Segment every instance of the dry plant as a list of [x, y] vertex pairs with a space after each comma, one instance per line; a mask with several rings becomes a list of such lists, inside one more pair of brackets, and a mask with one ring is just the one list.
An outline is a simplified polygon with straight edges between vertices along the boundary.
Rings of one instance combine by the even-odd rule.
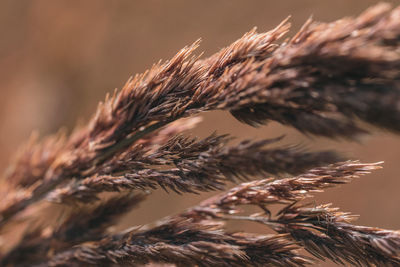
[[[68, 136], [62, 133], [38, 141], [34, 136], [21, 150], [2, 179], [0, 211], [0, 230], [4, 238], [17, 225], [28, 225], [21, 236], [11, 248], [3, 247], [0, 260], [2, 266], [130, 266], [159, 263], [181, 266], [302, 266], [328, 259], [339, 264], [350, 264], [364, 266], [400, 266], [400, 232], [353, 225], [354, 216], [331, 206], [304, 203], [312, 194], [337, 185], [349, 183], [354, 178], [380, 168], [380, 163], [364, 164], [357, 161], [350, 161], [331, 151], [310, 152], [299, 146], [277, 144], [283, 137], [266, 140], [245, 140], [230, 146], [231, 136], [213, 134], [201, 140], [187, 137], [181, 133], [196, 125], [199, 113], [212, 110], [226, 110], [241, 122], [256, 126], [272, 121], [291, 126], [308, 135], [353, 139], [368, 133], [360, 121], [398, 133], [400, 129], [400, 7], [393, 9], [388, 4], [381, 4], [369, 9], [356, 18], [346, 18], [330, 23], [320, 23], [309, 20], [294, 37], [283, 39], [291, 27], [287, 19], [267, 34], [251, 31], [232, 44], [206, 59], [192, 55], [199, 42], [180, 50], [170, 61], [156, 64], [148, 71], [129, 80], [123, 88], [105, 99], [87, 125], [78, 127]], [[256, 178], [265, 178], [243, 183], [194, 207], [150, 225], [131, 228], [121, 232], [109, 231], [120, 217], [143, 201], [153, 189], [160, 188], [178, 193], [195, 193], [223, 189], [226, 182], [243, 182]], [[226, 231], [225, 222], [233, 220], [251, 221], [270, 227], [276, 234], [265, 235]], [[40, 221], [55, 207], [63, 215], [54, 222]], [[243, 208], [244, 204], [259, 207], [261, 212], [248, 215]], [[282, 208], [277, 212], [270, 208], [277, 205]]]

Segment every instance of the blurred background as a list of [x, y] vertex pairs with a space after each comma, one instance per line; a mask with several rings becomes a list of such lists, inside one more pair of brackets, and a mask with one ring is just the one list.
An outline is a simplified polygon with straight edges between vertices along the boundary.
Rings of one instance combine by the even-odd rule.
[[[291, 35], [295, 33], [310, 15], [316, 20], [329, 22], [346, 16], [356, 15], [379, 1], [355, 0], [318, 1], [314, 0], [246, 1], [230, 0], [198, 1], [176, 0], [172, 1], [152, 0], [144, 1], [122, 0], [117, 1], [97, 0], [76, 1], [70, 0], [49, 1], [41, 0], [0, 0], [0, 169], [4, 170], [10, 157], [22, 142], [27, 140], [34, 129], [42, 135], [54, 133], [61, 127], [71, 129], [78, 119], [87, 120], [106, 93], [121, 87], [131, 75], [142, 72], [160, 59], [169, 59], [182, 47], [202, 38], [198, 53], [203, 52], [206, 57], [234, 41], [256, 25], [261, 33], [270, 30], [290, 14], [293, 25]], [[303, 136], [295, 130], [273, 123], [257, 129], [241, 124], [224, 112], [211, 112], [203, 115], [204, 121], [190, 134], [203, 137], [217, 130], [219, 134], [230, 133], [240, 138], [268, 138], [286, 134], [285, 143], [300, 143], [314, 149], [336, 149], [349, 157], [367, 162], [385, 161], [384, 169], [336, 189], [331, 189], [315, 198], [316, 203], [332, 202], [343, 210], [361, 215], [358, 224], [395, 229], [400, 229], [399, 194], [400, 181], [399, 177], [400, 137], [377, 129], [372, 129], [374, 134], [359, 142], [335, 142], [322, 138], [311, 138]], [[211, 194], [179, 196], [158, 191], [137, 210], [122, 220], [120, 228], [146, 223], [183, 210]], [[265, 228], [252, 224], [251, 231], [264, 232]], [[244, 229], [244, 225], [233, 225], [238, 229]], [[329, 266], [327, 262], [320, 266]]]

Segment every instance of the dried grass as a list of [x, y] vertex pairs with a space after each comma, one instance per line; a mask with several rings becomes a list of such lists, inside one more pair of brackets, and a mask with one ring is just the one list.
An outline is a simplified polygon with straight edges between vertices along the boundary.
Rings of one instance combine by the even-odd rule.
[[[194, 127], [198, 119], [192, 115], [211, 110], [227, 110], [240, 121], [257, 127], [272, 120], [294, 127], [305, 134], [335, 138], [357, 139], [359, 135], [369, 133], [357, 121], [361, 121], [398, 133], [400, 128], [400, 8], [391, 9], [389, 5], [381, 4], [371, 8], [356, 18], [347, 18], [330, 23], [320, 23], [309, 20], [293, 38], [283, 39], [290, 27], [287, 19], [270, 32], [259, 34], [254, 29], [232, 44], [206, 59], [192, 55], [199, 42], [183, 49], [168, 62], [155, 64], [150, 70], [129, 80], [123, 88], [105, 99], [87, 125], [76, 129], [69, 135], [61, 133], [39, 141], [35, 137], [19, 152], [5, 176], [4, 185], [0, 192], [0, 226], [3, 230], [23, 219], [42, 216], [42, 212], [28, 212], [44, 201], [57, 202], [59, 206], [73, 206], [73, 211], [55, 225], [38, 226], [26, 232], [15, 246], [1, 255], [1, 264], [7, 266], [88, 266], [139, 265], [151, 263], [167, 263], [179, 266], [195, 265], [204, 266], [302, 266], [314, 263], [318, 259], [363, 266], [400, 266], [400, 232], [353, 225], [354, 216], [327, 205], [310, 206], [301, 202], [323, 189], [350, 182], [354, 178], [379, 168], [379, 163], [363, 164], [356, 161], [346, 161], [337, 153], [330, 151], [309, 152], [305, 148], [291, 145], [274, 145], [283, 138], [256, 141], [245, 140], [236, 145], [227, 145], [233, 137], [213, 134], [202, 140], [186, 137], [181, 133]], [[180, 193], [196, 193], [223, 189], [226, 182], [240, 182], [266, 176], [275, 177], [241, 184], [177, 215], [168, 217], [154, 225], [145, 226], [110, 235], [107, 231], [121, 216], [144, 200], [149, 191], [158, 187]], [[267, 235], [227, 231], [224, 226], [226, 220], [244, 220], [258, 222], [274, 230], [277, 234]], [[241, 205], [255, 205], [261, 212], [250, 216], [242, 214]], [[270, 205], [285, 205], [277, 214], [271, 214]], [[114, 192], [114, 196], [103, 198], [103, 192]], [[303, 254], [302, 247], [309, 252], [310, 256]]]

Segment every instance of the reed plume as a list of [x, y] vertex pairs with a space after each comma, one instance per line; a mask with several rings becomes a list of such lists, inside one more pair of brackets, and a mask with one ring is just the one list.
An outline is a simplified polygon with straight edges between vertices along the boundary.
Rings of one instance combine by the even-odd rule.
[[[203, 59], [193, 54], [199, 42], [182, 49], [171, 60], [156, 64], [149, 70], [130, 79], [121, 90], [107, 96], [86, 126], [78, 127], [69, 135], [62, 133], [39, 140], [34, 137], [20, 150], [4, 177], [4, 185], [0, 190], [0, 232], [20, 221], [41, 216], [45, 211], [39, 204], [59, 205], [66, 214], [55, 224], [38, 226], [28, 230], [12, 249], [6, 250], [0, 256], [0, 263], [5, 266], [105, 266], [124, 265], [133, 266], [151, 263], [166, 263], [181, 266], [303, 266], [327, 259], [340, 264], [348, 263], [360, 266], [400, 266], [400, 234], [396, 231], [353, 225], [354, 216], [324, 204], [312, 207], [303, 202], [314, 194], [380, 168], [380, 163], [363, 164], [356, 161], [347, 161], [335, 151], [310, 151], [297, 145], [277, 145], [283, 137], [260, 140], [245, 140], [231, 145], [232, 136], [213, 134], [203, 139], [186, 137], [183, 133], [196, 125], [199, 113], [214, 110], [226, 110], [243, 123], [258, 127], [272, 120], [295, 128], [305, 134], [333, 138], [357, 139], [360, 134], [369, 134], [362, 122], [400, 133], [400, 7], [393, 9], [388, 4], [381, 4], [367, 10], [358, 17], [342, 19], [331, 23], [321, 23], [308, 20], [294, 37], [283, 39], [291, 27], [287, 19], [270, 32], [258, 33], [254, 30], [210, 57]], [[146, 195], [158, 187], [181, 194], [223, 190], [226, 182], [243, 183], [194, 207], [150, 225], [128, 229], [118, 233], [109, 233], [108, 228], [114, 225], [121, 216], [144, 200]], [[264, 235], [226, 230], [225, 222], [233, 220], [253, 221], [269, 227], [276, 234]], [[260, 208], [260, 212], [249, 216], [242, 212], [242, 205], [252, 205]], [[280, 211], [273, 215], [270, 205], [283, 205]]]

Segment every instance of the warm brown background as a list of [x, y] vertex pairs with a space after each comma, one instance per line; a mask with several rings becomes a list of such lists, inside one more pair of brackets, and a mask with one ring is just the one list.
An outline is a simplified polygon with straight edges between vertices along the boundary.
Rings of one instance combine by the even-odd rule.
[[[199, 52], [204, 51], [208, 55], [227, 45], [255, 26], [261, 31], [268, 31], [288, 15], [292, 15], [293, 30], [297, 30], [311, 14], [317, 20], [330, 21], [346, 16], [355, 15], [379, 1], [353, 0], [318, 1], [314, 0], [244, 1], [186, 1], [144, 1], [70, 0], [60, 1], [0, 0], [0, 168], [4, 169], [10, 156], [35, 128], [42, 134], [49, 134], [64, 126], [69, 130], [78, 119], [87, 119], [107, 92], [122, 86], [129, 76], [144, 70], [160, 59], [168, 59], [179, 49], [201, 37], [203, 39]], [[193, 131], [194, 135], [205, 136], [216, 130], [220, 133], [232, 133], [241, 138], [274, 137], [283, 133], [287, 134], [286, 142], [301, 143], [315, 149], [333, 148], [343, 152], [348, 156], [367, 162], [385, 160], [384, 169], [338, 189], [332, 189], [316, 197], [316, 202], [334, 202], [334, 206], [362, 215], [359, 224], [396, 229], [400, 229], [400, 215], [398, 211], [400, 178], [396, 175], [400, 172], [400, 137], [373, 128], [374, 134], [360, 143], [334, 142], [321, 138], [310, 139], [291, 129], [273, 123], [257, 129], [240, 124], [224, 112], [213, 112], [204, 115], [205, 121]], [[149, 222], [194, 204], [205, 196], [167, 194], [160, 191], [150, 197], [149, 201], [123, 221], [123, 227]], [[264, 231], [260, 226], [251, 225], [253, 231]]]

